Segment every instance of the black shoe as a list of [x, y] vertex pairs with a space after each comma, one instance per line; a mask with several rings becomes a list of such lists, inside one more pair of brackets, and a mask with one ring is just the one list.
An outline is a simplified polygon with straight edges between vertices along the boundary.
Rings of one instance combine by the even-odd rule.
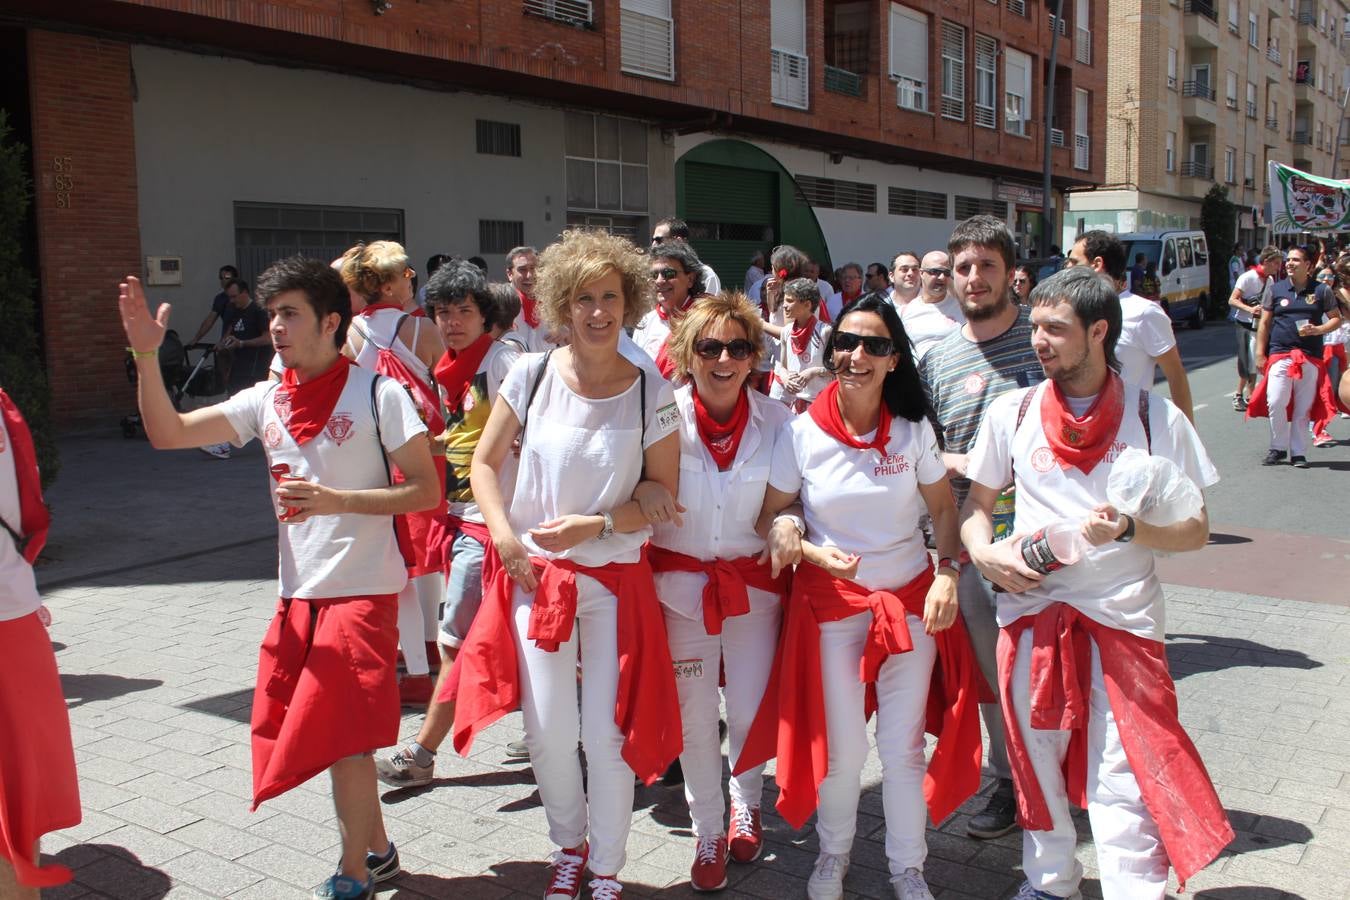
[[1304, 456], [1293, 456], [1290, 461], [1290, 464], [1294, 467], [1302, 469], [1309, 469], [1309, 464]]
[[679, 786], [684, 784], [684, 777], [680, 760], [677, 757], [671, 764], [663, 775], [661, 781], [664, 786], [669, 787]]
[[1262, 465], [1268, 466], [1277, 465], [1283, 463], [1286, 457], [1286, 451], [1270, 449], [1262, 461]]
[[367, 853], [366, 864], [369, 874], [369, 879], [372, 885], [384, 882], [397, 876], [401, 871], [401, 866], [398, 851], [391, 840], [388, 849], [382, 856], [372, 853]]
[[967, 827], [968, 836], [979, 839], [993, 839], [1008, 834], [1016, 828], [1016, 800], [1012, 781], [1000, 779], [982, 811], [971, 818]]

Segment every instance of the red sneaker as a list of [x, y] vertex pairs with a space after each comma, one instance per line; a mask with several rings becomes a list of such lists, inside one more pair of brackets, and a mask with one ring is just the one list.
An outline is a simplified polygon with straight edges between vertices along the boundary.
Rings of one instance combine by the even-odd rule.
[[401, 704], [405, 706], [424, 707], [430, 701], [434, 688], [434, 683], [430, 675], [405, 675], [399, 679], [399, 691]]
[[697, 839], [696, 856], [692, 866], [690, 880], [693, 890], [701, 892], [712, 892], [725, 888], [728, 882], [727, 875], [728, 846], [726, 837], [722, 835], [702, 836]]
[[552, 870], [551, 879], [543, 900], [576, 900], [580, 891], [582, 875], [588, 858], [588, 845], [583, 843], [580, 847], [571, 849], [561, 849], [553, 853], [549, 860]]
[[762, 852], [763, 842], [759, 808], [733, 804], [729, 845], [730, 856], [733, 861], [744, 864], [756, 860]]

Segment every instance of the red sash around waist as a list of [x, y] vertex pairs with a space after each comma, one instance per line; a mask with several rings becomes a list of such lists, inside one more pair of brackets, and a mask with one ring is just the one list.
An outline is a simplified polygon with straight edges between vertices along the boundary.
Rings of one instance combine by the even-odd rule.
[[[1319, 381], [1325, 379], [1326, 362], [1323, 358], [1306, 355], [1300, 348], [1268, 357], [1262, 377], [1251, 394], [1245, 418], [1269, 417], [1270, 413], [1267, 397], [1270, 372], [1278, 362], [1287, 359], [1292, 360], [1288, 375], [1291, 380], [1298, 381], [1303, 380], [1302, 364], [1306, 362], [1317, 368]], [[1309, 412], [1309, 421], [1317, 421], [1324, 416], [1328, 421], [1335, 410], [1326, 404], [1326, 399], [1319, 391], [1315, 396]], [[1286, 418], [1292, 421], [1293, 396], [1291, 391], [1289, 402], [1285, 412]]]
[[710, 635], [720, 635], [725, 619], [749, 613], [750, 607], [747, 586], [752, 587], [782, 596], [786, 592], [787, 572], [782, 572], [778, 578], [772, 578], [769, 563], [760, 563], [758, 555], [751, 555], [729, 560], [717, 559], [705, 561], [680, 552], [656, 546], [650, 546], [650, 560], [654, 572], [682, 572], [703, 573], [708, 577], [702, 593], [703, 616], [706, 633]]

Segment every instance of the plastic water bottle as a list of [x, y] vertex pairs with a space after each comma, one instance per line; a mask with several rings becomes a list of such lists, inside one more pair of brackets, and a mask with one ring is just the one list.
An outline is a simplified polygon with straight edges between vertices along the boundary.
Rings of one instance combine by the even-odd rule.
[[1081, 520], [1061, 519], [1036, 531], [1021, 540], [1019, 548], [1026, 566], [1044, 576], [1076, 563], [1084, 556], [1090, 545], [1081, 533]]

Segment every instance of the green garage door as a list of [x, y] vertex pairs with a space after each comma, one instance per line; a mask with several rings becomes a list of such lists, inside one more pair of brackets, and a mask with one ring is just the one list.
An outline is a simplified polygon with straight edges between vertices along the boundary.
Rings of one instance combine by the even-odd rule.
[[750, 286], [741, 283], [755, 251], [769, 251], [776, 243], [777, 206], [779, 190], [777, 173], [690, 161], [683, 168], [683, 216], [691, 228], [691, 242], [702, 260], [716, 271], [725, 289], [744, 289]]

